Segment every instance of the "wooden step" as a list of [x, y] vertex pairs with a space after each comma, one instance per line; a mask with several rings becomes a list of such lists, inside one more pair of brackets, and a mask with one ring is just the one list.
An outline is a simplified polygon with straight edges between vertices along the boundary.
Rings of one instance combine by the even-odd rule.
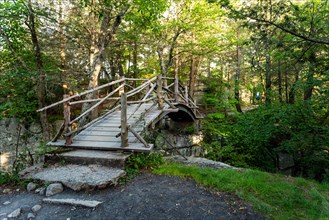
[[128, 143], [128, 147], [122, 148], [121, 146], [121, 142], [105, 142], [85, 141], [75, 141], [70, 145], [65, 145], [65, 140], [58, 140], [55, 142], [50, 142], [46, 145], [57, 147], [75, 148], [82, 149], [98, 150], [111, 151], [120, 151], [141, 152], [149, 152], [153, 149], [153, 145], [149, 144], [150, 148], [146, 148], [142, 143]]
[[78, 149], [80, 150], [75, 150], [63, 153], [58, 155], [60, 158], [64, 160], [66, 164], [74, 164], [85, 165], [96, 164], [108, 167], [123, 168], [126, 160], [130, 155], [131, 154], [126, 154], [122, 153], [107, 151], [103, 151], [97, 150], [99, 151], [91, 150], [82, 150]]

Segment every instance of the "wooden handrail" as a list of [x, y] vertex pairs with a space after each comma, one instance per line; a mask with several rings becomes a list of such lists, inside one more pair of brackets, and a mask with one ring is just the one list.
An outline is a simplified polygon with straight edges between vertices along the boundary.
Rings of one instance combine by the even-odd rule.
[[88, 90], [79, 94], [74, 95], [64, 99], [58, 102], [52, 104], [43, 108], [37, 110], [37, 112], [40, 112], [48, 109], [63, 103], [75, 98], [80, 97], [87, 94], [98, 90], [115, 84], [120, 83], [126, 80], [124, 79], [126, 78], [122, 78], [122, 79], [117, 80], [97, 87], [93, 89]]
[[154, 77], [152, 78], [146, 82], [132, 90], [128, 92], [127, 93], [127, 98], [132, 96], [136, 94], [145, 88], [152, 82], [157, 79], [155, 78], [157, 77]]
[[84, 112], [79, 116], [70, 122], [70, 124], [72, 124], [80, 119], [84, 116], [86, 115], [101, 104], [102, 103], [108, 98], [112, 95], [119, 91], [120, 89], [124, 87], [125, 84], [123, 84], [121, 85], [106, 96], [100, 100], [100, 101]]

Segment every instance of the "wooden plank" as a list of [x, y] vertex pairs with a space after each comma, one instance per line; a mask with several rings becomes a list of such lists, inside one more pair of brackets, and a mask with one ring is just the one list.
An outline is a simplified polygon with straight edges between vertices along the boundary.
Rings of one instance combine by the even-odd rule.
[[[121, 142], [121, 139], [114, 136], [97, 136], [87, 135], [84, 135], [80, 136], [76, 136], [73, 140], [73, 142], [78, 141], [92, 141], [99, 142], [97, 141], [106, 142]], [[128, 142], [133, 143], [133, 142], [137, 142], [137, 139], [134, 137], [127, 137]]]
[[[75, 137], [81, 136], [79, 135], [88, 136], [110, 136], [115, 137], [118, 133], [118, 131], [84, 131], [80, 133]], [[128, 132], [128, 137], [133, 137], [133, 134], [129, 133]]]
[[145, 148], [143, 144], [141, 143], [129, 143], [129, 146], [125, 148], [121, 148], [121, 147], [120, 143], [101, 142], [97, 142], [97, 145], [95, 145], [95, 142], [73, 142], [71, 146], [66, 146], [64, 140], [59, 140], [56, 142], [50, 142], [46, 145], [61, 147], [78, 148], [84, 149], [103, 150], [110, 150], [108, 151], [115, 150], [129, 151], [138, 152], [149, 152], [153, 149], [153, 145], [150, 145], [150, 148]]
[[141, 135], [138, 135], [140, 134], [133, 129], [134, 128], [129, 127], [128, 128], [140, 142], [144, 144], [143, 145], [147, 148], [150, 148], [148, 144]]

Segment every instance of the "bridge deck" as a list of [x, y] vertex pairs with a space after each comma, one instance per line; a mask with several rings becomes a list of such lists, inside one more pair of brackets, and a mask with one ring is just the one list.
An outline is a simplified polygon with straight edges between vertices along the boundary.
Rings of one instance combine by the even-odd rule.
[[[115, 137], [121, 133], [120, 126], [120, 121], [121, 111], [117, 110], [98, 121], [78, 134], [73, 138], [73, 143], [67, 147], [65, 144], [65, 140], [59, 140], [55, 142], [49, 142], [48, 145], [65, 147], [86, 149], [109, 150], [136, 151], [142, 152], [146, 152], [150, 151], [154, 147], [150, 144], [150, 148], [146, 148], [130, 131], [128, 137], [128, 147], [122, 148], [121, 145], [121, 140], [120, 136]], [[128, 119], [128, 123], [138, 134], [142, 135], [146, 127], [147, 127], [159, 117], [164, 110], [158, 110], [157, 106], [152, 103], [144, 103], [135, 111], [138, 106], [137, 104], [128, 105], [127, 112]], [[170, 107], [166, 105], [165, 106], [164, 111]]]

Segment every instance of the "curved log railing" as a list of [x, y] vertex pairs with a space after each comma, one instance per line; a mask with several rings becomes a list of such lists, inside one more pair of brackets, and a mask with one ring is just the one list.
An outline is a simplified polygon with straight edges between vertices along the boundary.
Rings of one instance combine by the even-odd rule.
[[[123, 78], [97, 87], [72, 96], [64, 95], [62, 100], [40, 109], [36, 112], [41, 112], [56, 106], [63, 104], [64, 121], [60, 129], [51, 142], [56, 142], [58, 138], [62, 135], [65, 137], [65, 145], [71, 145], [73, 135], [85, 129], [120, 108], [121, 110], [121, 132], [116, 136], [121, 136], [121, 147], [128, 147], [128, 130], [146, 147], [149, 147], [145, 140], [133, 129], [133, 125], [128, 125], [127, 121], [140, 107], [144, 102], [154, 101], [158, 105], [158, 109], [162, 110], [164, 107], [164, 103], [167, 103], [173, 110], [178, 109], [174, 106], [181, 103], [193, 109], [195, 115], [199, 114], [196, 104], [192, 97], [188, 96], [187, 87], [184, 87], [180, 84], [178, 79], [158, 76], [148, 79]], [[97, 118], [82, 126], [72, 130], [72, 125], [77, 124], [81, 119], [85, 117], [95, 109], [102, 105], [105, 101], [115, 101], [112, 105], [104, 114]], [[75, 99], [103, 89], [109, 88], [115, 86], [117, 87], [105, 96], [101, 98], [85, 100], [75, 100]], [[71, 106], [85, 103], [94, 103], [91, 107], [83, 112], [78, 116], [71, 120]], [[127, 117], [127, 104], [138, 104], [132, 113]], [[129, 85], [129, 82], [135, 82], [139, 81], [143, 82], [135, 88]], [[164, 80], [171, 82], [168, 86], [164, 87], [162, 85]], [[153, 92], [157, 96], [150, 97]], [[141, 98], [136, 101], [139, 95]]]

